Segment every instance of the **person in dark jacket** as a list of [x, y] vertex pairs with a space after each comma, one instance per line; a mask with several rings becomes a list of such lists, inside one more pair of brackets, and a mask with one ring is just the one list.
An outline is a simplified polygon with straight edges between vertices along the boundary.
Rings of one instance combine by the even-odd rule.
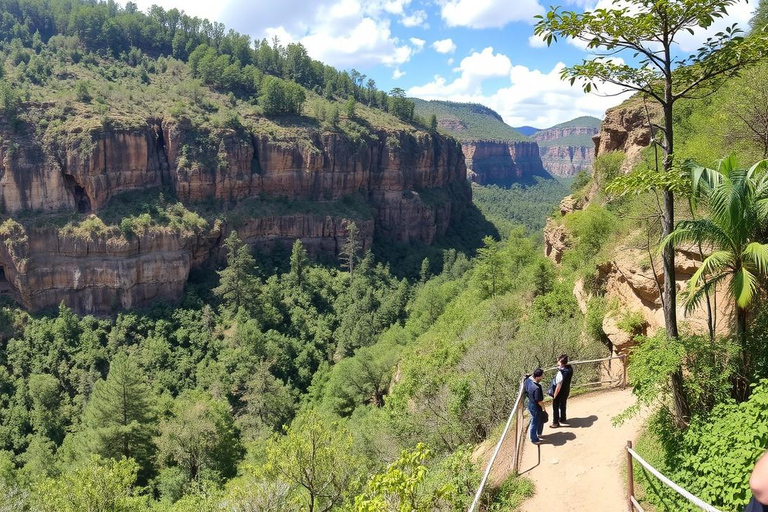
[[755, 465], [749, 481], [753, 495], [752, 499], [745, 509], [745, 512], [768, 512], [768, 451], [761, 456]]
[[552, 386], [553, 390], [552, 394], [553, 402], [553, 422], [549, 427], [556, 428], [560, 427], [560, 423], [567, 423], [566, 408], [567, 400], [570, 393], [573, 370], [572, 366], [568, 364], [568, 356], [562, 353], [558, 358], [558, 365], [557, 372], [553, 381]]
[[543, 378], [543, 369], [537, 368], [525, 381], [525, 389], [528, 400], [528, 409], [531, 416], [530, 433], [531, 442], [537, 445], [541, 444], [540, 436], [542, 435], [543, 427], [543, 421], [542, 414], [544, 410], [544, 395], [540, 382]]

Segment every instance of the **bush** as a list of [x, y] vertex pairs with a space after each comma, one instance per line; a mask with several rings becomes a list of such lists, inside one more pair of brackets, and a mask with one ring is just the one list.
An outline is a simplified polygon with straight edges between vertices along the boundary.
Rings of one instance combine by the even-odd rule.
[[300, 114], [306, 98], [305, 90], [299, 85], [294, 82], [285, 80], [272, 76], [266, 76], [263, 80], [261, 87], [263, 93], [259, 98], [259, 102], [262, 107], [264, 114], [268, 116], [283, 115], [296, 115]]
[[75, 92], [77, 100], [86, 103], [90, 102], [92, 98], [90, 92], [88, 83], [84, 81], [78, 81], [75, 86]]
[[599, 155], [595, 160], [593, 177], [603, 191], [609, 183], [620, 174], [621, 168], [625, 158], [625, 153], [621, 151], [612, 151]]

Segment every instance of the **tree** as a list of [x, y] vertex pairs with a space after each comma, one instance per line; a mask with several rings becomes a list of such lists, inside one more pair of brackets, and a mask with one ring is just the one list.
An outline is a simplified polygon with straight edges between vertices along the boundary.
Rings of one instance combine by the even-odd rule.
[[47, 479], [35, 486], [33, 494], [33, 509], [42, 512], [71, 512], [94, 511], [127, 512], [138, 512], [147, 510], [149, 505], [146, 497], [138, 497], [135, 484], [139, 468], [135, 461], [129, 459], [117, 461], [108, 459], [104, 460], [94, 455], [86, 464], [68, 472], [57, 479]]
[[151, 457], [154, 451], [152, 440], [155, 428], [155, 415], [152, 409], [150, 392], [143, 375], [135, 361], [122, 352], [118, 352], [112, 359], [109, 372], [106, 380], [97, 381], [85, 410], [84, 419], [91, 451], [103, 457], [116, 459], [125, 458], [133, 458], [141, 465], [144, 478], [151, 469]]
[[356, 461], [352, 447], [352, 438], [349, 432], [337, 423], [325, 420], [315, 412], [310, 410], [297, 418], [285, 431], [285, 435], [274, 440], [267, 448], [267, 465], [269, 473], [274, 477], [281, 479], [290, 485], [294, 493], [297, 504], [310, 512], [326, 512], [341, 504], [345, 493], [356, 477]]
[[412, 121], [415, 105], [412, 101], [408, 100], [405, 96], [405, 91], [401, 88], [395, 88], [390, 91], [390, 96], [388, 102], [388, 108], [389, 112], [404, 121]]
[[186, 480], [193, 480], [230, 478], [236, 475], [236, 466], [243, 453], [238, 431], [226, 402], [215, 399], [207, 393], [195, 391], [186, 393], [175, 400], [171, 416], [160, 424], [160, 435], [157, 441], [160, 459], [166, 467], [177, 467], [181, 469]]
[[293, 243], [290, 261], [290, 274], [300, 288], [303, 282], [304, 274], [309, 262], [306, 249], [304, 247], [300, 239], [298, 239]]
[[430, 115], [429, 122], [429, 129], [434, 132], [437, 131], [438, 125], [438, 123], [436, 115], [434, 113]]
[[345, 104], [345, 107], [344, 107], [346, 115], [348, 119], [353, 119], [355, 116], [355, 112], [356, 102], [354, 97], [350, 95], [350, 97]]
[[766, 30], [766, 27], [768, 27], [768, 1], [764, 0], [760, 0], [756, 9], [750, 22], [752, 33]]
[[422, 261], [419, 275], [421, 283], [424, 283], [429, 279], [430, 275], [430, 263], [429, 258], [425, 257]]
[[483, 240], [484, 246], [478, 249], [477, 255], [476, 275], [483, 293], [487, 297], [493, 297], [506, 290], [509, 283], [508, 276], [508, 269], [504, 268], [505, 264], [505, 257], [500, 243], [487, 235]]
[[278, 431], [291, 420], [295, 412], [294, 394], [291, 388], [269, 372], [269, 363], [263, 362], [256, 366], [251, 377], [246, 384], [246, 391], [243, 397], [246, 405], [238, 422], [253, 433], [254, 437], [266, 429], [270, 432]]
[[212, 290], [215, 295], [223, 299], [226, 304], [235, 311], [242, 306], [252, 305], [258, 291], [259, 283], [257, 278], [253, 274], [256, 268], [256, 263], [247, 245], [238, 237], [237, 232], [233, 230], [223, 243], [227, 253], [227, 268], [217, 272], [220, 278], [220, 284]]
[[[599, 52], [595, 58], [563, 69], [561, 76], [573, 83], [580, 80], [586, 93], [605, 82], [617, 85], [627, 91], [636, 91], [659, 102], [663, 112], [663, 126], [654, 126], [664, 135], [653, 139], [663, 150], [663, 173], [671, 173], [674, 165], [674, 141], [673, 106], [679, 100], [700, 97], [716, 89], [746, 65], [759, 61], [768, 53], [768, 39], [764, 36], [743, 38], [739, 29], [731, 26], [709, 38], [698, 51], [688, 56], [675, 54], [676, 39], [683, 33], [708, 27], [724, 15], [738, 0], [623, 0], [613, 9], [599, 9], [582, 13], [562, 11], [556, 6], [538, 20], [534, 32], [550, 45], [560, 37], [583, 41], [590, 50]], [[666, 245], [663, 252], [664, 287], [662, 301], [667, 336], [678, 338], [674, 247]], [[676, 422], [684, 424], [690, 414], [682, 389], [682, 373], [678, 371], [671, 376], [676, 405]], [[662, 185], [664, 209], [662, 217], [663, 237], [668, 236], [675, 228], [673, 189]], [[635, 66], [614, 57], [625, 52], [640, 59]]]
[[[701, 245], [714, 247], [712, 253], [704, 259], [700, 267], [688, 282], [686, 309], [693, 310], [699, 305], [707, 293], [712, 293], [718, 285], [727, 284], [736, 315], [736, 334], [741, 344], [743, 375], [749, 375], [750, 366], [747, 342], [748, 312], [755, 299], [761, 282], [768, 274], [768, 243], [761, 243], [768, 217], [768, 160], [762, 160], [747, 170], [737, 169], [734, 156], [732, 156], [721, 161], [719, 168], [715, 170], [696, 166], [692, 168], [694, 198], [699, 192], [704, 196], [710, 206], [707, 218], [681, 221], [673, 232], [663, 240], [664, 246], [673, 248], [683, 242], [692, 242]], [[748, 382], [742, 381], [736, 395], [743, 400], [749, 394]]]
[[555, 273], [553, 266], [549, 260], [540, 260], [534, 269], [534, 273], [533, 277], [534, 283], [534, 297], [544, 295], [550, 292], [554, 289]]
[[268, 116], [285, 115], [299, 115], [306, 99], [306, 94], [303, 88], [294, 82], [283, 80], [274, 76], [265, 76], [261, 84], [261, 90], [262, 94], [259, 98], [259, 103], [262, 107], [264, 114]]
[[354, 272], [356, 264], [359, 259], [359, 253], [362, 247], [359, 230], [355, 222], [348, 222], [347, 227], [347, 237], [339, 254], [339, 258], [343, 265], [350, 273]]
[[384, 472], [375, 475], [369, 480], [363, 493], [355, 497], [353, 509], [356, 512], [382, 512], [386, 511], [409, 512], [426, 512], [442, 508], [437, 505], [453, 505], [444, 501], [444, 497], [450, 492], [450, 484], [446, 484], [427, 493], [423, 488], [425, 479], [430, 469], [425, 465], [432, 455], [431, 451], [424, 443], [419, 443], [413, 451], [402, 451], [400, 458], [390, 464]]

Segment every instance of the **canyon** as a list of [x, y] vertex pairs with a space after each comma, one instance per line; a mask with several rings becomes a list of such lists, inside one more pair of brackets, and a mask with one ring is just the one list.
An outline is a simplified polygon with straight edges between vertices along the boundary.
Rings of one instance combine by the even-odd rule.
[[[0, 290], [14, 296], [24, 307], [35, 312], [64, 303], [81, 313], [107, 314], [117, 310], [148, 306], [155, 299], [174, 300], [181, 296], [191, 269], [221, 261], [223, 240], [233, 229], [250, 247], [265, 250], [302, 240], [311, 257], [335, 259], [346, 238], [349, 222], [356, 222], [365, 251], [374, 241], [431, 244], [459, 220], [472, 201], [461, 146], [453, 139], [421, 131], [375, 129], [365, 141], [354, 141], [343, 134], [304, 128], [284, 137], [242, 129], [204, 129], [173, 118], [149, 118], [124, 127], [96, 123], [50, 137], [22, 136], [0, 123], [0, 267]], [[134, 232], [103, 221], [117, 197], [154, 190], [163, 193], [200, 216], [196, 225], [157, 223]], [[24, 133], [35, 133], [34, 127], [27, 126]]]
[[549, 174], [563, 178], [571, 177], [583, 171], [591, 172], [595, 156], [595, 147], [592, 138], [598, 134], [600, 127], [600, 119], [584, 116], [546, 129], [535, 131], [531, 136], [538, 144], [542, 164]]

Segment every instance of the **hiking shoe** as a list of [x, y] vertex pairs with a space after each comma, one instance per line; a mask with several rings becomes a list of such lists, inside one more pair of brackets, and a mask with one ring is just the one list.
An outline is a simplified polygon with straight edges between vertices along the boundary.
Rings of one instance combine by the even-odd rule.
[[558, 423], [553, 423], [548, 426], [551, 428], [559, 428], [560, 426], [560, 424]]
[[542, 444], [542, 441], [540, 440], [538, 441], [532, 441], [532, 444], [537, 445], [537, 446]]

